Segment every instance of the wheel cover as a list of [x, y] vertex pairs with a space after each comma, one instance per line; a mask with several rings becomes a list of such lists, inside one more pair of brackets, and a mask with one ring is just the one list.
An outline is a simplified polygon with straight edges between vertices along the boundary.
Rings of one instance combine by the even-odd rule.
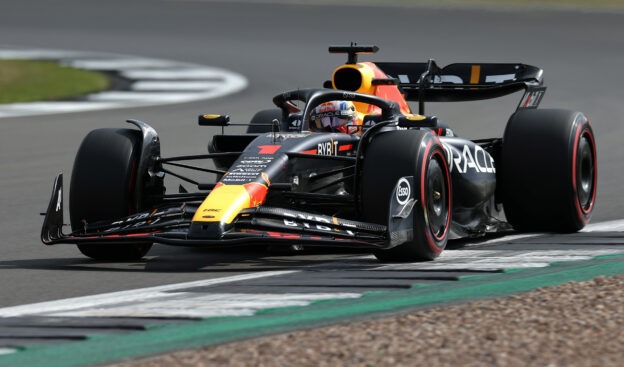
[[576, 165], [576, 188], [578, 201], [583, 212], [588, 212], [593, 204], [595, 188], [595, 159], [592, 138], [586, 130], [581, 136], [578, 147]]
[[426, 203], [426, 212], [429, 229], [436, 239], [442, 239], [447, 229], [448, 217], [449, 217], [448, 184], [445, 173], [437, 158], [433, 158], [430, 162], [427, 169]]

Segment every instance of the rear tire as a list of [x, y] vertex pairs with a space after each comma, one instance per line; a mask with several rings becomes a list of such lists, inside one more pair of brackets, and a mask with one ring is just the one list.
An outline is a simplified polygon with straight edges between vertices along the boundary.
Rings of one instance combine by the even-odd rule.
[[518, 230], [527, 231], [540, 230], [560, 232], [574, 232], [583, 228], [590, 220], [596, 197], [597, 172], [596, 146], [592, 128], [588, 120], [582, 113], [565, 110], [549, 109], [539, 110], [521, 110], [512, 115], [505, 130], [502, 157], [502, 181], [503, 203], [507, 221]]
[[[91, 131], [84, 139], [77, 153], [72, 172], [69, 202], [72, 230], [76, 231], [83, 228], [83, 222], [92, 222], [102, 220], [115, 219], [127, 216], [137, 211], [134, 205], [134, 196], [137, 190], [134, 186], [141, 145], [141, 135], [139, 131], [128, 129], [115, 129], [105, 128]], [[131, 244], [98, 243], [96, 244], [81, 244], [77, 247], [84, 255], [97, 260], [119, 261], [140, 259], [148, 252], [152, 245], [143, 243]]]
[[363, 163], [361, 182], [361, 208], [364, 221], [388, 225], [391, 196], [399, 179], [406, 176], [413, 176], [415, 205], [413, 209], [413, 239], [390, 249], [376, 251], [375, 256], [382, 261], [417, 261], [432, 260], [440, 254], [447, 244], [451, 215], [452, 195], [450, 174], [444, 149], [440, 141], [428, 131], [414, 130], [386, 132], [374, 137], [366, 151]]

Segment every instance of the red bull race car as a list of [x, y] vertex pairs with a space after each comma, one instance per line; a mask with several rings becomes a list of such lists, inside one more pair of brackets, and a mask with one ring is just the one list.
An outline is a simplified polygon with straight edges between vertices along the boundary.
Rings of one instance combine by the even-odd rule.
[[[222, 133], [213, 135], [206, 154], [171, 157], [161, 156], [159, 134], [145, 122], [128, 120], [135, 128], [100, 128], [86, 135], [75, 158], [69, 190], [70, 233], [64, 231], [63, 175], [56, 176], [41, 235], [44, 244], [74, 243], [85, 256], [100, 260], [126, 260], [142, 258], [154, 243], [184, 246], [218, 247], [239, 245], [334, 246], [370, 250], [381, 261], [411, 261], [432, 260], [442, 252], [449, 240], [511, 230], [573, 232], [586, 226], [595, 204], [597, 179], [596, 146], [591, 124], [583, 113], [559, 109], [537, 109], [545, 91], [542, 69], [524, 64], [453, 64], [440, 68], [433, 60], [423, 63], [358, 62], [358, 54], [377, 52], [377, 46], [330, 46], [330, 52], [348, 54], [347, 63], [338, 67], [323, 88], [287, 91], [272, 98], [277, 108], [259, 111], [249, 123], [246, 134], [225, 134], [225, 127], [231, 124], [227, 115], [200, 115], [198, 125], [217, 127]], [[523, 91], [520, 104], [508, 120], [503, 137], [471, 140], [455, 136], [451, 128], [424, 112], [425, 103], [488, 99]], [[173, 194], [164, 188], [165, 175], [183, 182]], [[408, 102], [418, 104], [418, 113], [412, 111]]]

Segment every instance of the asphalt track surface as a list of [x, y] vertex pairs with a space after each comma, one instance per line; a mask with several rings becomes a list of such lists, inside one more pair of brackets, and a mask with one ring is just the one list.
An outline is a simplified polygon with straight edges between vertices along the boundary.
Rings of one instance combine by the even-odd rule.
[[[108, 52], [183, 61], [228, 69], [247, 76], [250, 87], [236, 95], [214, 100], [167, 106], [5, 119], [0, 121], [0, 274], [0, 307], [10, 306], [145, 287], [233, 275], [259, 270], [279, 270], [339, 258], [345, 255], [316, 254], [300, 257], [268, 257], [263, 251], [210, 251], [156, 246], [144, 261], [125, 263], [96, 263], [84, 258], [73, 246], [44, 247], [39, 240], [41, 216], [48, 202], [53, 176], [61, 170], [69, 177], [75, 153], [83, 136], [94, 128], [123, 126], [128, 117], [149, 122], [160, 133], [164, 155], [202, 153], [211, 134], [210, 128], [196, 126], [195, 120], [198, 113], [228, 113], [236, 121], [248, 121], [255, 111], [269, 107], [272, 96], [284, 90], [322, 85], [334, 68], [345, 61], [343, 56], [327, 54], [327, 45], [353, 42], [378, 44], [382, 51], [370, 59], [388, 61], [424, 61], [433, 57], [442, 65], [454, 62], [522, 62], [543, 67], [549, 89], [541, 106], [576, 109], [585, 112], [593, 122], [598, 146], [599, 164], [599, 194], [593, 221], [615, 220], [624, 217], [621, 175], [624, 170], [623, 126], [624, 74], [620, 72], [624, 61], [624, 15], [597, 12], [523, 11], [413, 7], [407, 8], [364, 6], [259, 4], [251, 2], [185, 1], [123, 1], [89, 2], [70, 0], [52, 2], [4, 0], [0, 6], [0, 47], [25, 47]], [[426, 112], [437, 114], [463, 136], [472, 138], [501, 136], [507, 118], [517, 103], [519, 95], [493, 102], [462, 104], [452, 106], [431, 105]]]

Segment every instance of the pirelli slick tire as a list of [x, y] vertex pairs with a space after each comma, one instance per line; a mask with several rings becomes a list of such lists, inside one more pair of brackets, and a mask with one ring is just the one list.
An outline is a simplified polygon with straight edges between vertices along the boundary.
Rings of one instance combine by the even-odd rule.
[[256, 134], [259, 133], [272, 132], [272, 121], [276, 119], [281, 122], [282, 118], [282, 111], [279, 109], [268, 109], [266, 110], [262, 110], [258, 112], [253, 116], [247, 129], [247, 133], [252, 133]]
[[415, 204], [413, 208], [413, 239], [390, 249], [376, 251], [375, 255], [379, 260], [390, 262], [402, 261], [407, 262], [432, 260], [440, 254], [447, 244], [451, 215], [452, 196], [451, 181], [445, 151], [439, 139], [428, 131], [420, 130], [402, 130], [382, 133], [374, 137], [367, 148], [363, 162], [361, 181], [361, 210], [364, 221], [387, 225], [389, 221], [390, 202], [397, 182], [403, 177], [412, 176]]
[[[77, 231], [84, 227], [84, 222], [90, 223], [101, 220], [120, 218], [136, 212], [133, 199], [136, 191], [134, 185], [141, 144], [141, 136], [139, 131], [130, 129], [122, 129], [106, 128], [91, 131], [84, 139], [75, 158], [70, 186], [69, 207], [72, 230]], [[153, 244], [116, 244], [99, 243], [95, 244], [81, 244], [77, 246], [84, 255], [97, 260], [116, 261], [134, 260], [142, 258], [150, 249]]]
[[515, 229], [524, 231], [539, 230], [561, 232], [572, 232], [580, 230], [589, 222], [595, 204], [597, 183], [597, 168], [596, 145], [592, 128], [587, 118], [580, 112], [554, 109], [534, 110], [522, 110], [512, 115], [505, 129], [502, 156], [502, 182], [503, 204], [507, 220]]

